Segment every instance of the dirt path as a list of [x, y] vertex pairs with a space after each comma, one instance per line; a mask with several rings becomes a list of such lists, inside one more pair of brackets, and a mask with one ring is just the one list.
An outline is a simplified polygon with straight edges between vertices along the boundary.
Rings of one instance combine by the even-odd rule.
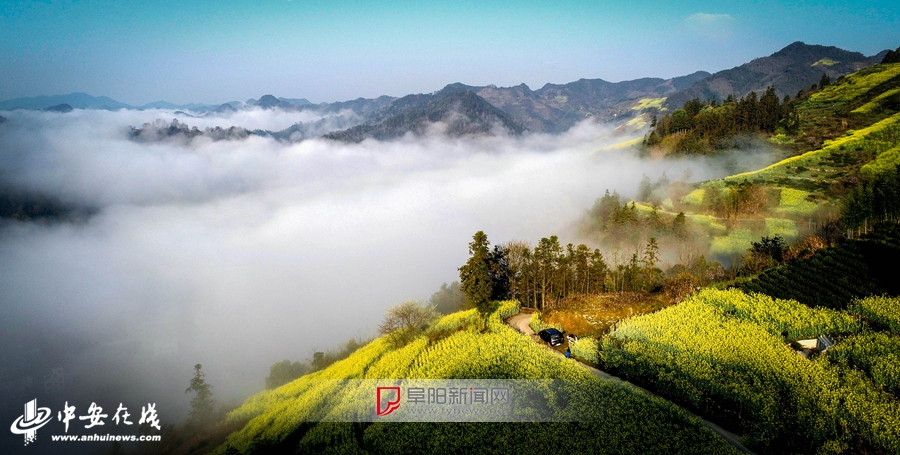
[[519, 313], [508, 318], [505, 322], [512, 327], [516, 329], [521, 333], [532, 337], [536, 335], [529, 325], [530, 323], [531, 313]]
[[[519, 313], [506, 319], [506, 323], [524, 335], [529, 337], [533, 340], [546, 346], [529, 326], [531, 314], [525, 313]], [[701, 418], [704, 425], [722, 437], [729, 443], [741, 451], [748, 454], [755, 454], [741, 444], [738, 435], [730, 432], [711, 422]], [[589, 365], [579, 362], [578, 363], [582, 366], [587, 369], [596, 376], [603, 379], [617, 382], [624, 387], [634, 388], [652, 396], [658, 396], [649, 391]], [[557, 351], [547, 347], [547, 349], [557, 355], [564, 357], [564, 355]], [[687, 414], [700, 418], [700, 417], [686, 409], [682, 408]]]

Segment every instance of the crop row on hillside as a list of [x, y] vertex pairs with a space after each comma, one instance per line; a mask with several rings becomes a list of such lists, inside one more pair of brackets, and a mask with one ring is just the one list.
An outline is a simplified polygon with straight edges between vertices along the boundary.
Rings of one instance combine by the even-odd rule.
[[722, 309], [728, 315], [757, 324], [772, 335], [780, 336], [789, 341], [793, 341], [806, 338], [814, 338], [822, 334], [840, 335], [858, 333], [862, 328], [860, 322], [851, 314], [825, 308], [813, 309], [794, 300], [777, 299], [761, 294], [748, 294], [741, 292], [711, 289], [696, 296], [695, 300], [701, 301], [705, 304]]
[[[595, 377], [581, 365], [556, 356], [504, 324], [503, 319], [519, 311], [517, 302], [501, 302], [487, 321], [487, 331], [483, 332], [473, 320], [475, 313], [463, 312], [445, 317], [436, 323], [437, 333], [452, 332], [445, 337], [434, 340], [427, 333], [399, 349], [383, 339], [377, 339], [345, 359], [317, 373], [304, 376], [282, 387], [254, 396], [229, 416], [231, 424], [246, 422], [241, 430], [231, 434], [215, 453], [263, 453], [283, 451], [306, 453], [458, 453], [476, 450], [480, 453], [532, 452], [552, 445], [558, 451], [580, 453], [735, 453], [735, 449], [675, 405], [632, 388]], [[549, 403], [567, 404], [553, 407], [562, 423], [369, 423], [352, 421], [353, 412], [371, 409], [371, 391], [342, 387], [342, 378], [374, 379], [413, 378], [428, 379], [466, 378], [561, 379], [562, 386], [541, 391]]]
[[[900, 76], [900, 63], [874, 66], [846, 76], [839, 83], [828, 86], [811, 96], [807, 106], [811, 110], [825, 106], [833, 110], [841, 108], [843, 103], [851, 103], [858, 100], [887, 82]], [[885, 92], [879, 92], [875, 97]]]
[[811, 214], [818, 208], [818, 204], [812, 201], [808, 200], [809, 192], [790, 188], [781, 188], [779, 196], [779, 204], [775, 211], [793, 215], [807, 216]]
[[844, 155], [851, 155], [863, 157], [875, 157], [896, 147], [898, 134], [900, 134], [900, 114], [899, 113], [859, 130], [849, 131], [843, 136], [832, 141], [826, 141], [822, 148], [782, 160], [762, 169], [733, 175], [726, 178], [727, 181], [741, 181], [745, 179], [756, 182], [771, 182], [786, 186], [803, 189], [811, 185], [804, 183], [833, 177], [831, 173], [843, 167], [844, 160], [854, 165], [859, 162], [853, 159], [845, 160]]
[[827, 358], [831, 361], [847, 367], [861, 370], [867, 373], [874, 383], [896, 396], [900, 397], [900, 336], [881, 332], [867, 332], [862, 334], [846, 338], [828, 351]]
[[752, 280], [739, 283], [735, 287], [748, 292], [756, 292], [784, 299], [794, 299], [812, 306], [820, 306], [838, 309], [845, 308], [854, 299], [876, 292], [880, 289], [872, 282], [866, 258], [855, 244], [844, 244], [836, 247], [818, 251], [808, 259], [796, 260], [784, 265], [768, 270]]
[[570, 347], [572, 355], [574, 358], [595, 366], [599, 364], [599, 358], [598, 353], [599, 349], [599, 345], [598, 341], [592, 338], [586, 337], [585, 338], [581, 338], [574, 342], [570, 343]]
[[871, 101], [851, 111], [854, 114], [869, 114], [879, 109], [883, 106], [883, 103], [891, 97], [900, 94], [900, 88], [895, 88], [886, 91], [883, 93], [877, 96]]
[[757, 292], [783, 299], [793, 299], [811, 306], [819, 306], [843, 310], [855, 299], [865, 297], [872, 294], [897, 293], [900, 285], [888, 264], [900, 251], [900, 227], [893, 225], [882, 225], [860, 240], [844, 241], [833, 247], [820, 250], [808, 258], [795, 260], [767, 271], [755, 278], [738, 283], [734, 286], [748, 292]]
[[900, 298], [892, 298], [884, 296], [871, 296], [855, 301], [851, 306], [851, 311], [855, 312], [878, 324], [885, 326], [895, 334], [900, 334]]
[[[677, 305], [649, 315], [638, 316], [622, 322], [603, 340], [601, 358], [605, 366], [626, 376], [650, 385], [665, 396], [693, 407], [700, 412], [741, 427], [749, 444], [758, 449], [768, 451], [805, 452], [846, 448], [859, 436], [862, 446], [876, 447], [889, 452], [900, 451], [900, 400], [882, 391], [859, 373], [837, 367], [821, 359], [810, 361], [796, 354], [781, 336], [773, 334], [772, 314], [761, 308], [730, 312], [729, 308], [766, 305], [764, 299], [748, 299], [738, 290], [722, 291], [705, 290]], [[833, 325], [845, 323], [832, 315], [821, 315]]]

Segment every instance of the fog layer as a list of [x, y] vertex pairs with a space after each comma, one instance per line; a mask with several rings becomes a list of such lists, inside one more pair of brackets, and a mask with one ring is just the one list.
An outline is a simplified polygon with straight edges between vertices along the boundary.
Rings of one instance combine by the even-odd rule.
[[[190, 397], [184, 394], [194, 363], [202, 363], [217, 397], [241, 399], [262, 388], [270, 364], [283, 359], [302, 360], [353, 337], [373, 335], [386, 307], [410, 298], [426, 298], [443, 283], [458, 279], [457, 268], [467, 259], [467, 244], [475, 232], [483, 229], [493, 243], [559, 234], [564, 242], [575, 242], [573, 224], [606, 188], [633, 195], [643, 174], [657, 178], [664, 170], [674, 181], [688, 168], [695, 181], [761, 165], [766, 154], [731, 157], [728, 171], [720, 162], [643, 160], [630, 150], [594, 152], [611, 141], [605, 128], [586, 121], [562, 136], [489, 137], [450, 139], [440, 136], [348, 145], [319, 139], [290, 144], [254, 136], [242, 141], [211, 141], [198, 137], [187, 144], [134, 142], [127, 139], [128, 126], [174, 116], [166, 112], [75, 111], [67, 115], [19, 111], [2, 114], [11, 120], [0, 126], [0, 176], [16, 186], [99, 208], [97, 214], [82, 223], [39, 224], [16, 222], [5, 224], [0, 233], [0, 327], [6, 341], [29, 334], [41, 348], [26, 355], [20, 345], [4, 343], [2, 373], [9, 388], [28, 375], [39, 378], [56, 365], [72, 372], [72, 389], [83, 395], [81, 406], [105, 399], [110, 407], [132, 395], [157, 402], [163, 419], [172, 424], [184, 416]], [[196, 126], [270, 127], [281, 120], [263, 117], [280, 114], [259, 110], [255, 125], [206, 121]]]

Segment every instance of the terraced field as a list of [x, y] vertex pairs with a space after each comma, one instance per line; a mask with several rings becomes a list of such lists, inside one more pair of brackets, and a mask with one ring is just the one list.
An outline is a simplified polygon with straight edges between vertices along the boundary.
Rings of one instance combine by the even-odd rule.
[[[559, 450], [576, 453], [740, 453], [703, 425], [702, 421], [669, 402], [646, 394], [637, 389], [598, 378], [578, 364], [555, 355], [505, 325], [501, 320], [519, 311], [517, 302], [503, 302], [489, 318], [488, 331], [481, 333], [472, 325], [473, 311], [453, 314], [436, 323], [429, 333], [397, 350], [383, 339], [376, 340], [345, 359], [320, 372], [304, 376], [284, 386], [252, 397], [230, 415], [222, 425], [242, 425], [241, 429], [231, 434], [215, 453], [327, 452], [354, 453], [455, 453], [476, 450], [480, 453], [532, 452], [551, 445]], [[564, 398], [556, 393], [585, 398], [577, 408], [559, 408], [560, 413], [579, 413], [578, 422], [542, 423], [360, 423], [351, 419], [323, 422], [322, 417], [350, 415], [355, 407], [371, 408], [371, 404], [355, 390], [342, 390], [340, 379], [374, 379], [407, 378], [411, 379], [466, 378], [548, 378], [563, 379], [568, 386], [558, 391], [546, 390], [546, 399], [553, 402]], [[429, 335], [447, 332], [453, 333], [433, 340]]]
[[795, 301], [774, 301], [765, 295], [749, 295], [737, 290], [724, 291], [704, 290], [681, 303], [652, 314], [635, 317], [621, 322], [602, 340], [601, 361], [607, 370], [650, 387], [666, 397], [728, 424], [737, 425], [745, 435], [743, 439], [752, 449], [766, 452], [879, 451], [895, 454], [900, 448], [900, 400], [867, 377], [830, 360], [826, 354], [810, 361], [796, 354], [787, 343], [793, 339], [825, 333], [837, 336], [861, 334], [864, 328], [850, 313], [823, 309], [812, 309]]

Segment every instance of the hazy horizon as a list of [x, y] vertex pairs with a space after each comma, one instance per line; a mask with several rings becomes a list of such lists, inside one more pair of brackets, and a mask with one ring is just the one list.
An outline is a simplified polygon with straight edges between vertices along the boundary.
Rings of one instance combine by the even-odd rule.
[[[138, 106], [161, 100], [177, 104], [198, 103], [214, 104], [257, 97], [269, 93], [288, 98], [305, 98], [315, 103], [431, 92], [453, 82], [475, 85], [514, 86], [524, 82], [534, 90], [546, 84], [598, 78], [613, 82], [648, 77], [670, 78], [704, 70], [714, 73], [775, 52], [794, 41], [833, 46], [870, 55], [898, 46], [900, 17], [891, 2], [828, 1], [799, 5], [785, 1], [750, 5], [740, 2], [705, 2], [638, 4], [570, 1], [551, 5], [533, 2], [431, 4], [351, 2], [338, 6], [288, 0], [259, 2], [249, 6], [233, 2], [126, 5], [115, 2], [48, 1], [42, 2], [8, 2], [0, 7], [0, 37], [6, 45], [0, 51], [0, 99], [84, 92]], [[840, 34], [833, 33], [832, 24], [841, 24]]]

